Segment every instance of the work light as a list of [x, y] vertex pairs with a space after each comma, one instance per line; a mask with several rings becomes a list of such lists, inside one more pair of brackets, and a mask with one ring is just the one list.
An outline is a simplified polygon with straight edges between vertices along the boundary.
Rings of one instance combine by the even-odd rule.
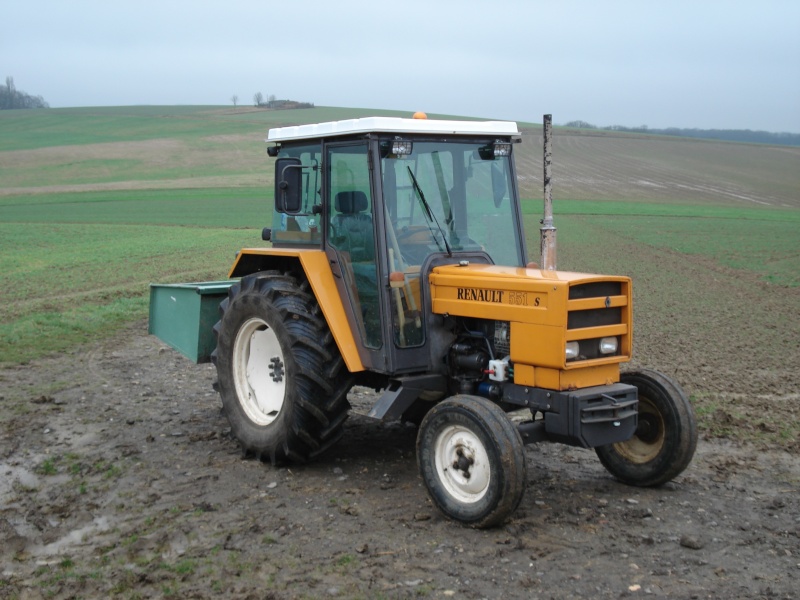
[[411, 141], [407, 140], [396, 139], [392, 141], [392, 149], [391, 154], [396, 155], [411, 155], [413, 146]]
[[511, 153], [511, 143], [506, 142], [496, 141], [493, 145], [493, 153], [495, 157], [509, 156]]

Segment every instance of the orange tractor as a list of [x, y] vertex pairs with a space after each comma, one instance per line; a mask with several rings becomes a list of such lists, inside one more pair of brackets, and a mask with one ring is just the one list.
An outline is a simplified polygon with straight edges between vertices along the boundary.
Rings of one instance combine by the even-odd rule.
[[519, 506], [526, 486], [526, 444], [551, 441], [595, 449], [602, 464], [619, 480], [637, 486], [656, 486], [674, 478], [687, 467], [695, 451], [697, 432], [691, 405], [677, 384], [656, 371], [619, 372], [632, 351], [632, 294], [630, 278], [560, 271], [529, 264], [512, 155], [520, 136], [515, 123], [375, 117], [271, 129], [269, 155], [275, 158], [275, 199], [272, 226], [261, 234], [272, 246], [240, 250], [228, 277], [235, 279], [219, 306], [220, 318], [213, 328], [219, 394], [233, 433], [247, 453], [275, 463], [312, 460], [341, 438], [349, 409], [348, 392], [354, 384], [379, 390], [369, 415], [379, 420], [402, 419], [418, 424], [417, 455], [421, 476], [435, 505], [449, 518], [480, 528], [500, 524]]

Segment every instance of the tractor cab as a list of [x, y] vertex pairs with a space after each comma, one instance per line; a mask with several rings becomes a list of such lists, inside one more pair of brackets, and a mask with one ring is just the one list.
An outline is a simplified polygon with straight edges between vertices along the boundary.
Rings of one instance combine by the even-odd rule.
[[511, 145], [520, 139], [515, 123], [442, 121], [378, 117], [270, 130], [268, 141], [278, 143], [270, 152], [276, 156], [275, 209], [270, 237], [274, 248], [324, 248], [348, 314], [365, 368], [395, 374], [433, 369], [431, 353], [423, 350], [432, 334], [424, 315], [431, 315], [430, 300], [420, 279], [439, 263], [482, 263], [524, 267], [527, 256], [519, 206]]

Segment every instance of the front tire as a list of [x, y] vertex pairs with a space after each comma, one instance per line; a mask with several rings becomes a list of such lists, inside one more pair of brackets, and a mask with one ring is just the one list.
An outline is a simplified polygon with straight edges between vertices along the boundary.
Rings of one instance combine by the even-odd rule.
[[462, 395], [444, 400], [432, 408], [422, 421], [417, 437], [417, 457], [421, 475], [432, 501], [445, 516], [473, 527], [484, 528], [500, 524], [514, 512], [522, 500], [526, 484], [526, 463], [523, 443], [517, 428], [498, 406], [484, 398]]
[[299, 283], [294, 277], [276, 272], [265, 272], [246, 277], [231, 287], [228, 298], [220, 304], [221, 319], [214, 327], [218, 345], [211, 357], [217, 368], [223, 410], [230, 423], [233, 435], [239, 440], [245, 453], [268, 459], [274, 464], [286, 461], [303, 462], [323, 452], [341, 437], [349, 408], [347, 396], [352, 380], [314, 297], [309, 291], [307, 282]]
[[624, 442], [597, 447], [596, 452], [602, 464], [615, 477], [626, 484], [643, 487], [656, 486], [671, 480], [684, 471], [691, 461], [696, 449], [698, 434], [693, 410], [683, 390], [673, 381], [661, 373], [651, 370], [622, 373], [621, 382], [638, 387], [639, 406], [638, 425], [633, 437]]

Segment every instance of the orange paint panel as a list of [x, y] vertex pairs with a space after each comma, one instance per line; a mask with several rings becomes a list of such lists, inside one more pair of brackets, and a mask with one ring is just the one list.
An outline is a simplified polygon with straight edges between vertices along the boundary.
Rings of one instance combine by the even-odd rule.
[[554, 369], [541, 367], [535, 367], [535, 378], [537, 387], [551, 389], [560, 390], [560, 372], [558, 369]]
[[535, 370], [532, 365], [520, 364], [514, 364], [514, 383], [518, 385], [533, 386], [535, 385]]
[[[619, 381], [619, 364], [602, 365], [571, 370], [563, 370], [538, 367], [534, 368], [534, 376], [537, 387], [564, 391], [602, 385], [608, 385]], [[519, 366], [515, 366], [515, 376]]]
[[495, 320], [516, 321], [530, 323], [555, 324], [559, 313], [562, 320], [565, 309], [555, 310], [558, 305], [563, 306], [567, 296], [567, 286], [563, 283], [544, 280], [530, 276], [533, 271], [527, 269], [486, 265], [471, 265], [467, 267], [436, 267], [430, 277], [433, 313], [454, 315]]
[[619, 381], [619, 363], [602, 365], [562, 371], [560, 374], [559, 385], [560, 390], [576, 389], [601, 385], [609, 385]]
[[237, 265], [244, 257], [256, 255], [272, 257], [290, 257], [298, 259], [307, 277], [345, 362], [348, 369], [352, 372], [364, 371], [364, 367], [359, 356], [355, 339], [352, 332], [325, 253], [320, 250], [300, 249], [251, 248], [241, 250], [231, 270], [231, 274], [235, 273]]
[[510, 329], [511, 346], [510, 350], [511, 360], [516, 364], [530, 364], [540, 367], [563, 368], [565, 361], [564, 346], [564, 327], [555, 327], [529, 323], [511, 322]]

